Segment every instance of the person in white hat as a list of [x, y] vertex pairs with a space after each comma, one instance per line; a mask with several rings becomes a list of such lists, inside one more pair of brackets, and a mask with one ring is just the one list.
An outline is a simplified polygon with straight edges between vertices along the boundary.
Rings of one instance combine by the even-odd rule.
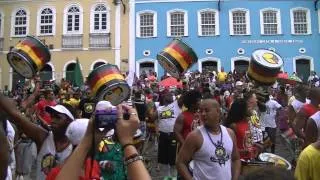
[[37, 159], [37, 169], [36, 180], [42, 180], [46, 178], [46, 175], [55, 165], [63, 163], [66, 158], [71, 154], [72, 150], [72, 146], [69, 141], [67, 137], [65, 136], [65, 132], [69, 124], [74, 121], [73, 108], [67, 105], [48, 106], [45, 108], [47, 112], [51, 114], [52, 118], [51, 130], [46, 130], [39, 126], [33, 123], [17, 109], [15, 103], [10, 99], [0, 95], [0, 109], [8, 114], [11, 118], [14, 123], [21, 128], [22, 132], [32, 139], [36, 144], [39, 151]]

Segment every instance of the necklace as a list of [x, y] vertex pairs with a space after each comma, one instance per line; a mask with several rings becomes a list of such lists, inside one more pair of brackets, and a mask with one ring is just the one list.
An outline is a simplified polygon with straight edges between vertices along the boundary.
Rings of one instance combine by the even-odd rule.
[[213, 162], [219, 163], [220, 166], [226, 164], [224, 163], [230, 159], [230, 157], [226, 152], [225, 148], [224, 148], [222, 140], [223, 136], [222, 130], [220, 125], [219, 124], [220, 136], [220, 142], [218, 139], [217, 143], [213, 142], [213, 141], [206, 127], [205, 129], [207, 134], [211, 142], [215, 147], [215, 156], [217, 157], [211, 156], [210, 159]]

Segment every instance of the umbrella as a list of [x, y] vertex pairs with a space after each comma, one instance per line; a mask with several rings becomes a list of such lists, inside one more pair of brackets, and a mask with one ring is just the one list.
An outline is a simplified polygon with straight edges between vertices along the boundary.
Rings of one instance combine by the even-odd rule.
[[281, 83], [285, 84], [289, 84], [293, 85], [298, 83], [302, 83], [302, 80], [298, 77], [295, 75], [288, 76], [288, 74], [286, 73], [279, 73], [277, 77], [278, 81]]
[[169, 88], [176, 87], [174, 88], [182, 87], [182, 82], [177, 80], [177, 79], [173, 77], [169, 77], [159, 82], [159, 86], [163, 88]]

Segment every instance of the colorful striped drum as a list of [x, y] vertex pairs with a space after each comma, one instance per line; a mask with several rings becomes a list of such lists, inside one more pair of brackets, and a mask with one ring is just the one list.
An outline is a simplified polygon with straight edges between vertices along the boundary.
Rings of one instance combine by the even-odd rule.
[[157, 59], [158, 59], [160, 65], [172, 76], [178, 78], [184, 73], [194, 64], [197, 62], [198, 58], [195, 52], [185, 43], [179, 39], [174, 39], [168, 46], [157, 55]]
[[123, 76], [120, 72], [117, 66], [109, 64], [105, 64], [98, 67], [91, 72], [88, 77], [88, 84], [93, 94], [99, 101], [101, 100], [105, 100], [111, 102], [111, 104], [115, 106], [128, 99], [130, 94], [130, 88]]
[[251, 60], [249, 66], [247, 74], [249, 78], [250, 78], [260, 85], [270, 85], [274, 84], [277, 78], [277, 76], [280, 71], [283, 64], [283, 60], [282, 59], [279, 55], [272, 51], [263, 49], [258, 49], [260, 50], [255, 50], [252, 54]]
[[27, 36], [25, 39], [20, 42], [7, 54], [7, 58], [8, 62], [13, 69], [19, 74], [24, 77], [29, 79], [31, 78], [39, 71], [43, 68], [45, 64], [49, 62], [51, 58], [51, 55], [49, 49], [38, 39], [32, 36]]

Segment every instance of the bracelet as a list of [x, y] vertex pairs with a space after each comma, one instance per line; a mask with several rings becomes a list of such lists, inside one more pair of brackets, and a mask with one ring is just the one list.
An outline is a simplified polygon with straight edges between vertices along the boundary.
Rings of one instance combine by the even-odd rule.
[[123, 151], [126, 147], [133, 145], [131, 146], [133, 146], [135, 145], [131, 143], [129, 143], [122, 146]]
[[129, 165], [134, 162], [139, 160], [143, 160], [143, 157], [141, 156], [136, 156], [136, 157], [129, 159], [124, 162], [124, 165], [128, 166]]
[[131, 155], [126, 158], [125, 159], [126, 162], [128, 160], [136, 157], [140, 155], [136, 153], [135, 153]]

